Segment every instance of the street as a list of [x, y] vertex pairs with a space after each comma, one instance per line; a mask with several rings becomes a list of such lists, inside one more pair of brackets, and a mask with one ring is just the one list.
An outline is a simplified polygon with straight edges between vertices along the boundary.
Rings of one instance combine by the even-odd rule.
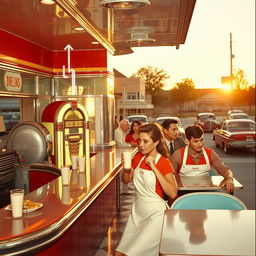
[[[255, 157], [256, 155], [255, 150], [244, 150], [234, 151], [230, 154], [225, 154], [222, 148], [216, 148], [214, 143], [212, 139], [212, 133], [205, 133], [205, 146], [214, 149], [216, 153], [220, 156], [226, 166], [227, 165], [233, 171], [234, 177], [245, 187], [241, 190], [236, 190], [234, 193], [235, 196], [242, 200], [249, 209], [255, 209]], [[184, 126], [184, 129], [189, 125], [194, 123], [194, 118], [181, 118], [181, 121]]]

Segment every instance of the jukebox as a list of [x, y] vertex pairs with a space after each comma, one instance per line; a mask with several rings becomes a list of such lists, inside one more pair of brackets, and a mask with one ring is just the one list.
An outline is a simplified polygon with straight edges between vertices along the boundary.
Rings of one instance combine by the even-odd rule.
[[42, 124], [49, 132], [52, 136], [52, 146], [51, 161], [59, 168], [66, 165], [71, 165], [71, 155], [81, 156], [85, 156], [86, 161], [85, 166], [86, 170], [89, 170], [90, 161], [89, 140], [89, 117], [87, 112], [83, 105], [78, 102], [74, 100], [75, 101], [57, 101], [53, 102], [46, 106], [42, 114]]

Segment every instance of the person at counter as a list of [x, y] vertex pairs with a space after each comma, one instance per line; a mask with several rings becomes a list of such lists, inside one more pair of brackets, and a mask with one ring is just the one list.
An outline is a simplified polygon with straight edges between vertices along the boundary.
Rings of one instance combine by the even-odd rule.
[[119, 126], [119, 121], [117, 117], [118, 116], [115, 116], [114, 121], [114, 129], [117, 129]]
[[178, 121], [174, 119], [166, 119], [162, 124], [164, 136], [165, 136], [165, 140], [167, 147], [169, 150], [171, 155], [178, 149], [179, 149], [185, 146], [186, 144], [182, 137], [178, 137]]
[[127, 119], [122, 119], [119, 124], [119, 127], [115, 129], [114, 134], [114, 136], [117, 148], [118, 147], [128, 147], [135, 146], [138, 144], [134, 143], [129, 143], [125, 142], [126, 132], [127, 132], [129, 127], [129, 123]]
[[125, 140], [127, 143], [131, 143], [133, 142], [137, 144], [135, 145], [139, 145], [139, 135], [138, 130], [139, 126], [143, 125], [142, 124], [142, 122], [138, 120], [136, 120], [132, 122], [130, 131], [126, 136]]
[[222, 161], [219, 157], [216, 152], [209, 148], [204, 147], [204, 133], [201, 127], [197, 125], [191, 125], [193, 126], [188, 126], [185, 130], [186, 137], [188, 141], [188, 145], [174, 152], [171, 158], [171, 162], [176, 174], [183, 176], [195, 176], [210, 175], [210, 171], [213, 167], [218, 173], [224, 177], [224, 179], [219, 186], [226, 189], [227, 192], [232, 193], [234, 192], [233, 173], [228, 167], [224, 165]]
[[158, 251], [160, 240], [161, 229], [164, 211], [169, 207], [163, 198], [164, 191], [170, 198], [175, 198], [177, 194], [177, 185], [172, 166], [168, 157], [168, 153], [161, 129], [160, 125], [152, 123], [139, 126], [140, 152], [137, 153], [132, 162], [132, 169], [123, 171], [122, 180], [127, 185], [132, 179], [136, 190], [136, 195], [131, 212], [120, 242], [113, 255], [116, 256], [143, 256], [141, 255], [152, 256], [158, 255]]

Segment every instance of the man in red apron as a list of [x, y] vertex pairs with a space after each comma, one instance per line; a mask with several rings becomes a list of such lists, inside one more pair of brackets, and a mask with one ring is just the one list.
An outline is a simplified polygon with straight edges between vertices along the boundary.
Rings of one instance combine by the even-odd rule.
[[225, 188], [227, 192], [232, 193], [234, 192], [233, 173], [228, 167], [224, 165], [222, 161], [216, 153], [211, 149], [204, 147], [204, 133], [201, 127], [197, 125], [193, 125], [185, 128], [186, 137], [188, 141], [188, 145], [174, 152], [172, 156], [171, 160], [175, 173], [184, 176], [197, 176], [210, 175], [210, 171], [213, 167], [218, 173], [224, 177], [224, 179], [221, 183], [221, 187]]

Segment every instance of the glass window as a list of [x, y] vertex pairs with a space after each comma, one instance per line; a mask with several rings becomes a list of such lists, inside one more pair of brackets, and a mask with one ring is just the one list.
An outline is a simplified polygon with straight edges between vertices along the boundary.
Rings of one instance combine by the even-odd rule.
[[9, 131], [20, 121], [20, 99], [16, 98], [1, 98], [0, 96], [0, 115], [3, 116], [4, 121], [6, 130]]
[[127, 93], [126, 95], [126, 99], [129, 100], [137, 100], [137, 93]]
[[50, 78], [39, 77], [39, 95], [52, 95], [52, 88], [51, 83], [52, 85], [52, 79]]
[[13, 92], [20, 93], [35, 94], [36, 87], [35, 84], [35, 76], [28, 74], [17, 72], [5, 70], [0, 70], [0, 91], [7, 91], [6, 85], [6, 81], [5, 80], [7, 76], [8, 78], [9, 83], [9, 87], [8, 91]]

